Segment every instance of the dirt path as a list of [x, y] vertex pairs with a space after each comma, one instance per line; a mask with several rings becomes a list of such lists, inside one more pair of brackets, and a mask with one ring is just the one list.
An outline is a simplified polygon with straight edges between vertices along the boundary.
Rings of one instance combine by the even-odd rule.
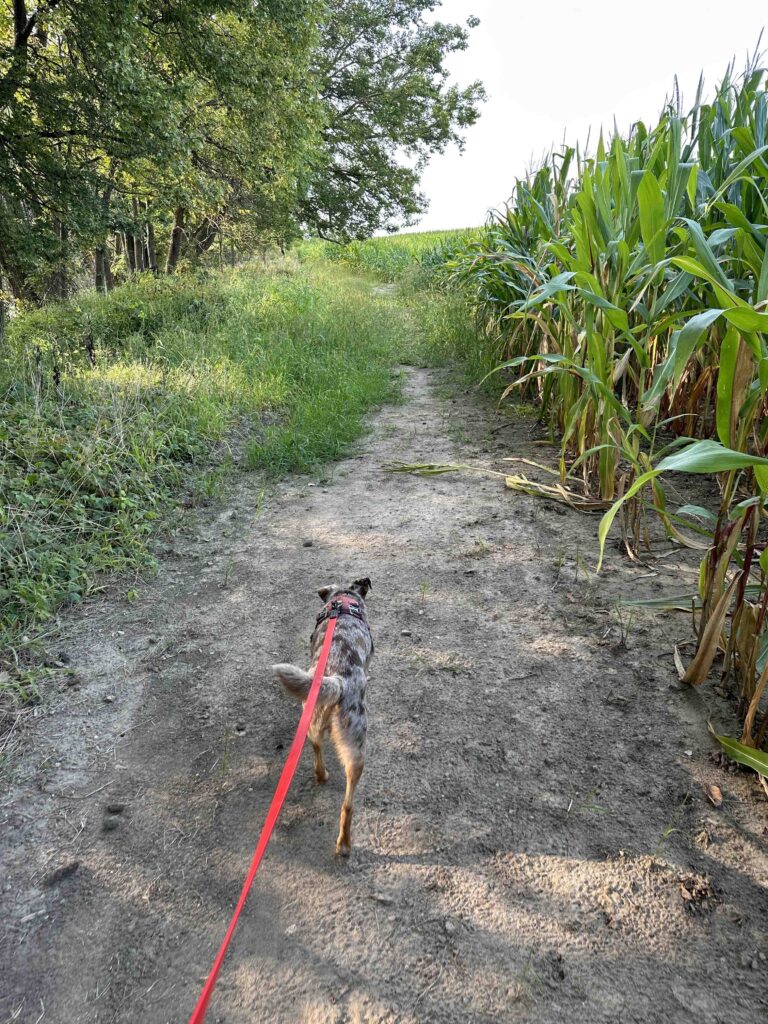
[[[492, 462], [510, 450], [539, 459], [527, 420], [491, 434], [491, 415], [469, 396], [452, 396], [425, 371], [409, 371], [407, 403], [379, 413], [361, 454], [336, 466], [328, 483], [293, 477], [264, 497], [256, 477], [245, 477], [225, 510], [196, 518], [169, 544], [161, 575], [134, 604], [97, 603], [74, 625], [65, 648], [81, 683], [56, 699], [31, 730], [14, 782], [0, 800], [3, 947], [0, 953], [0, 1019], [28, 1024], [185, 1023], [230, 914], [297, 720], [297, 707], [279, 693], [266, 668], [276, 659], [305, 663], [318, 585], [369, 574], [375, 586], [368, 603], [377, 648], [369, 685], [371, 731], [348, 864], [333, 859], [343, 777], [334, 760], [328, 786], [316, 788], [307, 752], [232, 948], [209, 1015], [210, 1024], [385, 1022], [756, 1022], [764, 1019], [768, 990], [768, 834], [765, 801], [749, 776], [726, 773], [711, 760], [705, 724], [711, 692], [691, 693], [678, 685], [669, 654], [671, 638], [688, 636], [682, 620], [635, 621], [626, 648], [618, 646], [613, 604], [622, 587], [666, 588], [691, 568], [670, 558], [657, 562], [657, 578], [640, 582], [615, 554], [598, 582], [579, 569], [580, 558], [592, 565], [596, 521], [501, 490], [495, 481], [466, 476], [416, 477], [384, 473], [388, 460]], [[726, 800], [718, 811], [704, 797], [705, 783], [720, 784]]]

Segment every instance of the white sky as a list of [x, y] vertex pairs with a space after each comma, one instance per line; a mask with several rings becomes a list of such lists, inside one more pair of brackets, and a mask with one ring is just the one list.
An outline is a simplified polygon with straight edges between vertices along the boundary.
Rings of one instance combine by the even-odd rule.
[[[614, 117], [622, 131], [635, 119], [653, 120], [658, 114], [677, 74], [685, 101], [693, 99], [700, 71], [704, 71], [706, 87], [713, 89], [733, 56], [740, 71], [768, 20], [767, 0], [730, 0], [717, 3], [710, 0], [536, 0], [445, 0], [434, 16], [444, 21], [463, 22], [474, 13], [482, 24], [471, 32], [469, 50], [450, 59], [449, 67], [457, 83], [482, 79], [489, 95], [477, 124], [469, 130], [463, 156], [454, 148], [433, 159], [423, 176], [422, 189], [430, 200], [430, 210], [414, 230], [429, 230], [482, 224], [489, 208], [503, 204], [516, 177], [523, 176], [533, 161], [565, 138], [571, 143], [585, 141], [591, 126], [594, 141], [602, 124], [610, 132]], [[762, 44], [768, 48], [768, 31]]]

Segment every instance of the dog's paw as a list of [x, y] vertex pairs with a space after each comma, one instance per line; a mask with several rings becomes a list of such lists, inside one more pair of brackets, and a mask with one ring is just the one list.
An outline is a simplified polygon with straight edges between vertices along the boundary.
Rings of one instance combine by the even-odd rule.
[[318, 784], [322, 785], [326, 784], [329, 778], [329, 774], [327, 770], [325, 770], [321, 773], [316, 773], [316, 780]]
[[339, 839], [336, 845], [336, 856], [343, 858], [349, 858], [351, 851], [351, 846]]

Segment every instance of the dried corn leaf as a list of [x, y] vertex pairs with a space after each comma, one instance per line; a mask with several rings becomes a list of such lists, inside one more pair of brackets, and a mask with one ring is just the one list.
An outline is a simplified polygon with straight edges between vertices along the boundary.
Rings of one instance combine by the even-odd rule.
[[741, 742], [747, 746], [751, 746], [755, 745], [752, 733], [760, 701], [768, 683], [768, 664], [761, 673], [753, 694], [745, 717]]
[[674, 662], [678, 673], [678, 678], [683, 682], [686, 671], [677, 645], [675, 645], [673, 651]]
[[505, 457], [500, 461], [522, 463], [541, 470], [551, 475], [558, 476], [560, 475], [559, 470], [554, 469], [538, 462], [522, 457], [513, 456], [509, 457]]
[[446, 473], [456, 472], [472, 468], [464, 465], [418, 463], [411, 464], [399, 462], [384, 465], [385, 471], [396, 473], [408, 473], [416, 475], [436, 475]]
[[705, 627], [694, 658], [683, 676], [682, 681], [692, 685], [700, 685], [706, 679], [717, 652], [720, 642], [720, 637], [727, 612], [729, 602], [738, 578], [734, 577], [729, 586], [719, 599]]
[[506, 477], [503, 472], [493, 470], [480, 466], [474, 466], [466, 464], [445, 464], [392, 462], [384, 465], [385, 471], [395, 473], [407, 473], [415, 475], [426, 476], [436, 475], [459, 472], [466, 472], [501, 478]]
[[505, 477], [506, 488], [522, 492], [534, 496], [564, 504], [577, 511], [586, 512], [597, 512], [604, 511], [610, 507], [611, 502], [600, 498], [582, 495], [560, 484], [549, 485], [530, 480], [526, 476], [509, 475]]

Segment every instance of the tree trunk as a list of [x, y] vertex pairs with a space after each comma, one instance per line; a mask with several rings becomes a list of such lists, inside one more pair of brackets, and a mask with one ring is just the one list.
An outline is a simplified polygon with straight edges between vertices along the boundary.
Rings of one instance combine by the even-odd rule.
[[105, 267], [105, 252], [102, 246], [96, 248], [95, 253], [95, 286], [97, 293], [103, 294], [106, 290]]
[[2, 351], [4, 347], [5, 337], [6, 313], [6, 308], [4, 292], [4, 284], [2, 276], [0, 274], [0, 351]]
[[219, 228], [210, 218], [205, 217], [194, 233], [195, 255], [199, 257], [205, 254], [213, 244], [218, 236]]
[[133, 236], [134, 248], [134, 262], [136, 271], [140, 272], [145, 269], [144, 264], [142, 239], [140, 235], [137, 234]]
[[120, 231], [114, 234], [114, 255], [117, 260], [122, 256], [125, 250], [123, 234]]
[[134, 230], [138, 229], [138, 232], [133, 235], [135, 261], [135, 267], [136, 271], [142, 271], [145, 269], [144, 258], [144, 250], [140, 224], [139, 219], [139, 212], [137, 199], [133, 196], [132, 203], [134, 226]]
[[31, 282], [24, 269], [17, 264], [3, 247], [3, 236], [0, 234], [0, 275], [3, 275], [14, 300], [23, 300], [33, 305], [40, 305], [44, 298]]
[[106, 291], [109, 292], [113, 290], [114, 286], [114, 279], [112, 269], [111, 254], [108, 246], [105, 244], [103, 251], [103, 260], [104, 280]]
[[53, 274], [51, 281], [51, 292], [53, 296], [59, 299], [66, 299], [68, 287], [66, 262], [67, 254], [68, 228], [58, 219], [54, 221], [54, 230], [60, 241], [60, 250], [58, 260], [58, 264]]
[[[0, 110], [11, 103], [14, 95], [21, 86], [27, 72], [28, 52], [28, 40], [36, 24], [38, 15], [37, 9], [31, 15], [27, 15], [25, 0], [13, 0], [13, 48], [10, 54], [10, 64], [6, 72], [0, 79]], [[4, 49], [8, 50], [7, 43]]]
[[129, 268], [132, 273], [136, 271], [135, 254], [135, 242], [132, 234], [128, 232], [124, 232], [124, 246]]
[[157, 275], [158, 271], [155, 239], [154, 226], [152, 221], [148, 221], [146, 226], [147, 234], [147, 244], [146, 248], [147, 254], [147, 264], [148, 268], [153, 274]]
[[142, 256], [143, 268], [146, 270], [151, 270], [151, 263], [149, 249], [148, 222], [142, 224], [141, 234], [142, 244]]
[[[99, 292], [111, 291], [114, 285], [111, 264], [111, 255], [109, 250], [107, 237], [105, 237], [103, 243], [96, 248], [96, 287]], [[105, 234], [110, 220], [109, 213], [117, 166], [112, 159], [110, 163], [108, 180], [103, 194], [101, 198], [102, 212]]]
[[179, 259], [184, 233], [184, 227], [185, 209], [180, 206], [175, 210], [174, 223], [171, 235], [165, 270], [166, 274], [171, 274], [175, 272]]

